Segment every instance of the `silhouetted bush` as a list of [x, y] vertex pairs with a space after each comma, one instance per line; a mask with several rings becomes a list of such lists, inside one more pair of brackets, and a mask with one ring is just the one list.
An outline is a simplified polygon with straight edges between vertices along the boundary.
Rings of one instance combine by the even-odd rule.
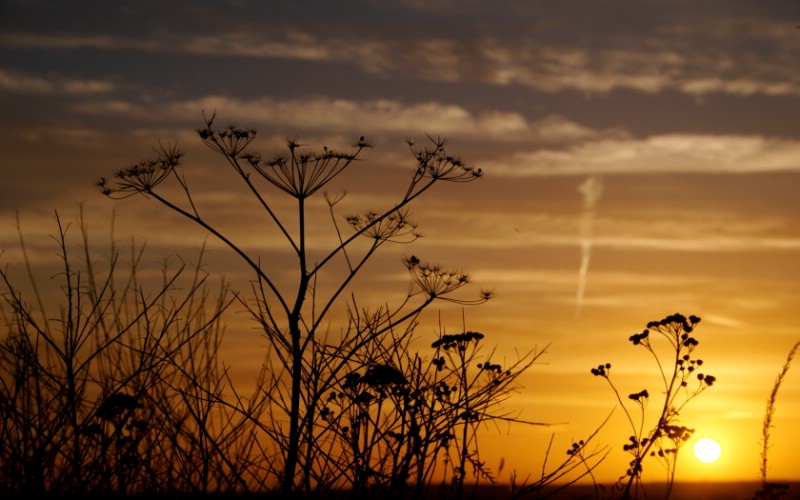
[[[483, 173], [447, 151], [447, 140], [428, 137], [426, 146], [408, 142], [414, 163], [408, 184], [389, 208], [344, 214], [336, 213], [345, 194], [332, 196], [323, 189], [358, 160], [371, 144], [362, 136], [348, 149], [309, 150], [294, 138], [287, 142], [287, 152], [266, 158], [251, 148], [257, 132], [234, 125], [217, 128], [212, 115], [198, 132], [201, 140], [223, 158], [272, 228], [263, 237], [281, 239], [295, 259], [295, 281], [288, 284], [278, 279], [286, 270], [271, 266], [239, 243], [202, 211], [179, 167], [184, 153], [174, 144], [156, 147], [157, 157], [119, 170], [113, 179], [100, 179], [98, 186], [107, 197], [118, 198], [142, 194], [202, 227], [222, 242], [249, 267], [253, 275], [252, 297], [237, 296], [271, 345], [254, 393], [219, 402], [253, 424], [260, 430], [253, 438], [257, 448], [246, 460], [261, 473], [248, 475], [248, 488], [276, 488], [284, 492], [322, 492], [341, 487], [357, 492], [379, 489], [420, 494], [442, 473], [457, 496], [462, 495], [469, 466], [476, 481], [493, 478], [478, 456], [477, 425], [499, 418], [511, 419], [497, 408], [515, 386], [515, 380], [541, 353], [529, 352], [503, 370], [486, 356], [476, 368], [478, 334], [464, 332], [456, 350], [450, 351], [452, 335], [443, 330], [432, 360], [410, 349], [421, 312], [440, 300], [464, 306], [483, 303], [491, 298], [491, 292], [481, 290], [473, 300], [456, 296], [471, 281], [468, 274], [425, 262], [414, 256], [403, 259], [410, 278], [409, 293], [401, 303], [371, 309], [360, 306], [351, 290], [352, 281], [379, 249], [388, 243], [410, 244], [420, 236], [409, 214], [410, 204], [440, 182], [469, 182], [479, 179]], [[321, 195], [328, 205], [335, 244], [312, 257], [307, 249], [313, 240], [308, 200]], [[297, 209], [292, 213], [281, 213], [274, 200], [276, 194], [295, 199]], [[345, 310], [345, 319], [336, 335], [326, 330], [334, 312]], [[160, 187], [173, 181], [183, 199], [165, 194]]]
[[[25, 253], [29, 283], [16, 284], [7, 268], [0, 269], [4, 332], [0, 341], [0, 492], [10, 497], [49, 494], [124, 494], [148, 491], [191, 490], [212, 482], [219, 485], [225, 480], [219, 452], [234, 453], [236, 441], [226, 436], [227, 417], [216, 416], [205, 394], [221, 391], [216, 355], [222, 332], [220, 317], [231, 301], [224, 284], [215, 300], [208, 292], [206, 278], [198, 266], [186, 277], [187, 264], [164, 265], [161, 282], [148, 289], [140, 283], [139, 273], [143, 249], [132, 248], [130, 269], [120, 272], [119, 253], [113, 245], [107, 262], [100, 264], [90, 255], [88, 233], [80, 220], [84, 255], [77, 257], [69, 253], [67, 230], [56, 213], [58, 232], [55, 238], [62, 267], [53, 288], [62, 295], [60, 304], [47, 303], [39, 293], [40, 287]], [[204, 425], [213, 417], [216, 428]], [[34, 291], [29, 298], [22, 290]]]

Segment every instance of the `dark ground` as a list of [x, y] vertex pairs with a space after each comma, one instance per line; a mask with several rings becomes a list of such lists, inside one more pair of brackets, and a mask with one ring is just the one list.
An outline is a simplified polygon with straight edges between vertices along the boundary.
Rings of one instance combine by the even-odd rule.
[[[673, 500], [745, 500], [753, 498], [756, 492], [761, 488], [761, 484], [757, 482], [710, 482], [706, 483], [676, 483], [669, 498]], [[573, 486], [548, 498], [555, 500], [594, 500], [598, 498], [608, 498], [608, 496], [596, 496], [593, 486]], [[662, 485], [646, 485], [644, 494], [639, 494], [638, 499], [657, 500], [664, 498], [665, 490]], [[790, 487], [787, 494], [783, 496], [780, 500], [800, 500], [800, 482], [789, 483]], [[506, 498], [498, 495], [494, 499], [499, 500]], [[536, 498], [535, 495], [527, 498]]]
[[[746, 500], [754, 498], [755, 494], [762, 486], [759, 482], [709, 482], [705, 483], [675, 483], [670, 496], [670, 500]], [[614, 498], [620, 498], [619, 491], [613, 497], [608, 490], [596, 492], [594, 486], [587, 485], [583, 486], [573, 486], [555, 493], [551, 496], [540, 496], [539, 498], [546, 498], [554, 500], [590, 500]], [[652, 500], [659, 500], [665, 498], [666, 491], [664, 485], [650, 484], [634, 498]], [[780, 500], [800, 500], [800, 482], [791, 483], [787, 494], [783, 496]], [[502, 500], [509, 498], [508, 490], [504, 488], [493, 493], [487, 490], [481, 498], [487, 500]], [[534, 494], [522, 498], [533, 499], [538, 498]]]
[[[669, 500], [747, 500], [752, 499], [761, 486], [758, 482], [710, 482], [706, 483], [675, 483]], [[255, 494], [251, 495], [243, 494], [198, 495], [184, 494], [153, 494], [138, 496], [116, 497], [105, 495], [77, 498], [73, 500], [111, 500], [115, 498], [128, 500], [280, 500], [278, 496]], [[619, 492], [612, 496], [609, 490], [596, 492], [593, 485], [569, 486], [557, 492], [543, 492], [538, 496], [534, 493], [519, 497], [520, 500], [548, 499], [555, 500], [603, 500], [620, 497]], [[471, 489], [467, 489], [462, 500], [512, 500], [510, 487], [506, 486], [487, 486], [478, 488], [473, 497]], [[663, 485], [650, 484], [634, 498], [641, 500], [658, 500], [666, 498]], [[779, 500], [800, 500], [800, 482], [789, 483], [789, 491]], [[393, 500], [392, 495], [373, 494], [365, 497], [357, 497], [357, 500]], [[329, 497], [338, 500], [352, 500], [356, 497], [343, 492]], [[325, 500], [325, 498], [316, 496], [306, 499], [299, 495], [292, 500]], [[71, 497], [61, 495], [57, 496], [50, 495], [42, 498], [63, 500]], [[434, 493], [428, 500], [448, 500], [453, 497], [440, 497]]]

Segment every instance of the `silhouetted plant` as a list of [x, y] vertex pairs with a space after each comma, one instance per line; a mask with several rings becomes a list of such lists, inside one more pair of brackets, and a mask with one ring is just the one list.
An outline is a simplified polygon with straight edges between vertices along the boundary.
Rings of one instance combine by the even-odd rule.
[[511, 476], [510, 493], [510, 499], [532, 497], [538, 499], [548, 498], [557, 495], [585, 477], [589, 477], [595, 489], [595, 497], [600, 498], [599, 490], [603, 487], [597, 483], [593, 475], [593, 471], [609, 454], [608, 446], [595, 446], [590, 450], [589, 445], [608, 421], [610, 414], [590, 435], [577, 441], [573, 441], [566, 451], [566, 458], [562, 458], [553, 468], [548, 468], [548, 462], [550, 457], [555, 436], [551, 435], [545, 455], [540, 476], [533, 481], [529, 475], [518, 485], [516, 473]]
[[760, 467], [761, 489], [756, 492], [752, 500], [777, 500], [781, 498], [789, 491], [789, 484], [768, 481], [768, 454], [770, 445], [769, 443], [774, 416], [777, 397], [778, 392], [789, 369], [797, 351], [800, 346], [800, 342], [796, 342], [792, 347], [781, 370], [774, 383], [767, 402], [765, 414], [762, 425], [762, 447]]
[[458, 334], [442, 334], [432, 345], [434, 351], [432, 359], [410, 351], [410, 337], [406, 335], [395, 336], [390, 346], [384, 342], [382, 349], [367, 351], [366, 368], [346, 373], [339, 388], [333, 389], [324, 402], [321, 413], [334, 435], [331, 446], [342, 449], [344, 459], [335, 462], [335, 473], [347, 477], [355, 492], [362, 493], [370, 491], [423, 498], [430, 494], [435, 479], [440, 482], [438, 494], [459, 498], [464, 495], [470, 472], [476, 488], [480, 481], [495, 482], [495, 477], [480, 458], [477, 434], [479, 426], [498, 421], [510, 421], [532, 425], [544, 425], [521, 421], [498, 407], [516, 387], [515, 379], [544, 353], [531, 352], [505, 368], [490, 361], [493, 353], [483, 354], [478, 346], [484, 335], [475, 331]]
[[[8, 267], [0, 269], [1, 312], [5, 329], [0, 344], [0, 493], [10, 496], [26, 496], [44, 493], [80, 493], [164, 491], [221, 479], [240, 472], [214, 465], [206, 476], [180, 467], [201, 446], [195, 441], [203, 415], [189, 415], [178, 391], [182, 387], [204, 387], [203, 395], [215, 389], [222, 379], [217, 371], [216, 354], [221, 332], [219, 318], [230, 302], [224, 286], [216, 303], [209, 301], [205, 277], [198, 266], [191, 280], [180, 279], [187, 265], [171, 270], [165, 265], [161, 279], [149, 293], [138, 275], [143, 249], [132, 248], [130, 272], [121, 277], [118, 269], [119, 255], [113, 243], [107, 263], [101, 265], [91, 256], [87, 230], [81, 216], [82, 259], [69, 254], [67, 228], [56, 213], [58, 232], [54, 238], [63, 271], [55, 276], [60, 304], [47, 304], [31, 266], [20, 231], [20, 241], [28, 282], [18, 287]], [[226, 440], [217, 433], [214, 437], [215, 446], [226, 446]], [[187, 288], [180, 295], [175, 291], [179, 283]], [[169, 405], [180, 413], [162, 411]]]
[[[457, 474], [456, 483], [463, 482], [466, 464], [482, 469], [476, 450], [474, 429], [478, 424], [498, 417], [485, 411], [503, 400], [517, 374], [529, 365], [525, 357], [506, 374], [481, 367], [481, 384], [466, 375], [471, 358], [447, 366], [462, 371], [448, 375], [470, 386], [454, 385], [450, 378], [431, 384], [430, 376], [443, 373], [423, 368], [423, 360], [406, 348], [422, 311], [439, 299], [464, 305], [484, 303], [492, 294], [484, 290], [472, 301], [452, 295], [471, 282], [468, 274], [421, 262], [416, 256], [403, 260], [412, 280], [407, 298], [396, 306], [385, 306], [372, 310], [360, 307], [353, 296], [346, 298], [353, 280], [379, 248], [388, 242], [408, 244], [420, 236], [408, 213], [411, 203], [439, 182], [469, 182], [482, 177], [482, 173], [446, 151], [446, 140], [430, 138], [427, 147], [407, 142], [416, 163], [405, 191], [388, 209], [339, 216], [336, 208], [345, 196], [323, 193], [329, 210], [336, 243], [320, 254], [309, 254], [309, 200], [357, 161], [370, 144], [361, 136], [349, 150], [310, 151], [293, 138], [287, 142], [288, 153], [266, 159], [249, 148], [257, 132], [233, 125], [217, 129], [212, 115], [198, 132], [203, 143], [223, 157], [275, 229], [264, 237], [279, 236], [296, 258], [297, 279], [289, 285], [277, 279], [285, 270], [266, 264], [202, 212], [178, 167], [183, 154], [176, 145], [158, 146], [156, 158], [117, 171], [116, 180], [100, 179], [98, 185], [103, 194], [116, 199], [141, 193], [195, 223], [223, 242], [248, 265], [254, 276], [252, 300], [240, 299], [271, 344], [257, 389], [249, 398], [221, 403], [253, 421], [268, 438], [262, 451], [263, 457], [278, 457], [277, 469], [265, 465], [264, 476], [278, 475], [278, 486], [283, 493], [321, 491], [340, 480], [357, 489], [378, 483], [405, 484], [416, 473], [415, 485], [430, 477], [427, 460], [435, 459], [438, 451], [420, 450], [407, 433], [400, 439], [398, 429], [413, 425], [430, 427], [423, 448], [435, 439]], [[294, 219], [279, 212], [263, 183], [296, 200]], [[426, 421], [412, 420], [399, 409], [421, 398], [432, 406]], [[325, 329], [336, 306], [345, 306], [346, 324], [336, 338]], [[184, 200], [173, 199], [160, 190], [162, 183], [175, 180]], [[402, 455], [388, 444], [402, 439], [414, 453]], [[444, 403], [445, 388], [457, 392], [453, 402]], [[252, 411], [265, 412], [265, 418], [254, 418]], [[341, 453], [349, 453], [351, 462], [342, 462]], [[333, 404], [339, 405], [337, 417], [331, 414]], [[400, 468], [387, 473], [386, 463]], [[459, 450], [450, 455], [456, 442]]]
[[[663, 385], [663, 400], [659, 404], [652, 428], [647, 424], [647, 409], [651, 399], [651, 391], [644, 389], [628, 395], [626, 404], [611, 377], [611, 363], [605, 363], [591, 369], [591, 373], [606, 380], [612, 389], [620, 406], [624, 412], [632, 431], [629, 441], [623, 445], [623, 450], [632, 456], [628, 469], [619, 482], [623, 499], [636, 498], [642, 485], [643, 463], [648, 456], [661, 462], [667, 470], [667, 486], [665, 498], [670, 496], [675, 477], [677, 455], [680, 449], [692, 436], [695, 430], [680, 424], [679, 414], [686, 404], [716, 382], [716, 377], [700, 372], [704, 360], [695, 357], [694, 352], [699, 343], [694, 333], [695, 328], [700, 321], [699, 317], [693, 315], [688, 317], [676, 313], [661, 320], [648, 322], [646, 329], [629, 337], [633, 345], [646, 349], [654, 357]], [[667, 341], [669, 358], [665, 359], [659, 355], [654, 345], [655, 336]], [[632, 405], [635, 411], [628, 409]]]

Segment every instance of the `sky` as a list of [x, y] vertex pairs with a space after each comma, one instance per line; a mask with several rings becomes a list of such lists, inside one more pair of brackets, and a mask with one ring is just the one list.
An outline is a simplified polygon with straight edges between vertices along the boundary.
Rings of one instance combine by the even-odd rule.
[[[185, 152], [186, 174], [199, 197], [242, 244], [280, 263], [281, 249], [253, 229], [261, 223], [247, 210], [223, 163], [196, 137], [205, 113], [258, 131], [254, 147], [267, 156], [281, 151], [292, 136], [311, 146], [347, 147], [363, 134], [375, 145], [342, 181], [352, 207], [381, 208], [402, 194], [415, 162], [404, 141], [446, 136], [449, 150], [485, 173], [476, 183], [442, 185], [412, 208], [424, 236], [412, 246], [385, 246], [359, 286], [364, 295], [400, 299], [406, 291], [400, 259], [409, 253], [471, 274], [474, 290], [494, 289], [494, 300], [471, 309], [432, 311], [418, 330], [422, 350], [435, 337], [440, 313], [449, 330], [481, 330], [509, 361], [519, 352], [547, 348], [546, 354], [521, 379], [523, 387], [507, 403], [525, 419], [554, 424], [545, 428], [515, 427], [494, 432], [483, 452], [489, 466], [537, 475], [551, 434], [557, 451], [588, 435], [616, 406], [614, 395], [589, 369], [610, 361], [622, 392], [636, 392], [654, 373], [653, 360], [627, 340], [650, 322], [676, 312], [700, 316], [698, 352], [719, 382], [688, 405], [680, 421], [722, 444], [722, 459], [703, 465], [685, 453], [678, 467], [679, 480], [759, 479], [760, 432], [767, 397], [791, 347], [800, 339], [800, 202], [800, 4], [795, 0], [712, 0], [698, 1], [610, 0], [497, 1], [411, 0], [159, 2], [4, 0], [0, 4], [0, 242], [2, 265], [18, 265], [17, 215], [32, 257], [44, 268], [53, 261], [54, 212], [74, 221], [82, 203], [92, 235], [105, 239], [114, 212], [116, 237], [145, 239], [154, 262], [171, 255], [193, 256], [206, 239], [202, 230], [141, 196], [113, 202], [99, 194], [93, 182], [152, 154], [151, 146], [174, 140]], [[800, 374], [791, 369], [779, 393], [769, 471], [773, 479], [798, 479], [793, 452], [800, 427]], [[627, 431], [619, 410], [596, 438], [612, 451], [597, 473], [607, 480], [624, 472]], [[236, 284], [247, 283], [241, 267], [220, 243], [208, 240], [207, 270]], [[240, 360], [254, 358], [255, 333], [244, 326], [229, 330], [227, 350]]]

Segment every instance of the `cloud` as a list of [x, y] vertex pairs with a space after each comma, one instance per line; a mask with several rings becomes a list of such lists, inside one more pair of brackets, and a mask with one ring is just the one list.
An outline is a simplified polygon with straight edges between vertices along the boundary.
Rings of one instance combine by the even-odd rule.
[[117, 35], [41, 34], [22, 32], [0, 34], [0, 44], [6, 47], [58, 50], [135, 50], [149, 52], [183, 53], [198, 56], [235, 58], [278, 59], [346, 64], [370, 74], [439, 82], [476, 82], [499, 86], [521, 85], [545, 93], [576, 91], [588, 94], [605, 94], [618, 90], [631, 90], [643, 93], [677, 92], [697, 96], [712, 94], [786, 96], [800, 95], [800, 74], [794, 56], [800, 48], [796, 31], [788, 22], [751, 19], [704, 19], [658, 20], [650, 31], [627, 29], [619, 33], [604, 34], [599, 42], [591, 40], [592, 33], [563, 31], [557, 34], [550, 28], [532, 29], [527, 32], [478, 32], [470, 38], [444, 31], [423, 35], [394, 30], [364, 30], [349, 24], [346, 35], [340, 30], [320, 29], [288, 23], [258, 30], [246, 23], [231, 31], [155, 34], [146, 38]]
[[266, 97], [255, 99], [241, 99], [219, 95], [211, 95], [192, 100], [160, 104], [157, 109], [151, 108], [152, 104], [139, 104], [118, 99], [94, 100], [80, 104], [75, 108], [84, 113], [109, 116], [120, 115], [141, 119], [158, 116], [160, 124], [165, 120], [196, 123], [202, 111], [209, 115], [218, 111], [220, 120], [232, 120], [244, 126], [277, 128], [284, 132], [288, 129], [323, 131], [327, 133], [352, 133], [360, 130], [373, 135], [384, 133], [418, 134], [421, 127], [433, 135], [441, 134], [449, 138], [464, 137], [523, 144], [568, 144], [605, 138], [623, 139], [629, 135], [621, 128], [593, 129], [559, 115], [551, 115], [537, 121], [529, 121], [520, 113], [495, 109], [473, 112], [459, 105], [434, 101], [407, 103], [389, 99], [377, 99], [362, 101], [324, 97], [277, 99]]
[[692, 239], [680, 238], [664, 237], [610, 237], [596, 238], [593, 244], [597, 247], [649, 250], [662, 250], [711, 253], [716, 252], [749, 252], [761, 250], [772, 251], [796, 251], [800, 249], [800, 238], [781, 237], [765, 238], [722, 236], [710, 236]]
[[642, 210], [638, 213], [629, 215], [602, 215], [597, 218], [593, 245], [607, 249], [627, 249], [706, 253], [758, 252], [763, 251], [795, 251], [800, 248], [800, 240], [794, 232], [788, 219], [752, 214], [750, 218], [742, 219], [739, 214], [726, 212], [722, 209], [705, 212], [702, 217], [697, 215], [696, 209], [687, 207], [684, 212], [678, 207], [664, 206], [664, 215]]
[[609, 138], [584, 142], [566, 149], [545, 148], [527, 152], [518, 152], [501, 159], [490, 159], [482, 162], [486, 170], [498, 175], [519, 176], [635, 173], [639, 174], [673, 172], [690, 173], [744, 173], [800, 170], [800, 142], [794, 140], [769, 138], [758, 135], [662, 134], [641, 139], [633, 138]]
[[799, 74], [779, 58], [735, 58], [723, 50], [704, 53], [681, 53], [671, 48], [659, 49], [601, 49], [530, 48], [521, 50], [502, 46], [488, 49], [489, 69], [483, 77], [486, 81], [499, 85], [519, 84], [544, 92], [552, 93], [568, 90], [574, 90], [589, 94], [603, 94], [622, 89], [651, 94], [668, 91], [675, 91], [696, 96], [710, 94], [789, 96], [800, 95]]
[[96, 146], [108, 140], [108, 132], [97, 128], [75, 127], [70, 128], [60, 127], [40, 127], [38, 128], [31, 128], [22, 130], [19, 137], [26, 143], [39, 145], [46, 144], [50, 147], [57, 145], [70, 145], [83, 148]]
[[[762, 23], [760, 29], [743, 30], [739, 36], [741, 46], [731, 46], [729, 38], [692, 31], [696, 44], [685, 46], [686, 31], [678, 28], [664, 28], [659, 34], [650, 33], [633, 45], [623, 37], [595, 46], [582, 43], [560, 44], [542, 41], [536, 38], [501, 38], [486, 35], [467, 40], [439, 36], [405, 39], [401, 35], [371, 34], [349, 37], [316, 35], [296, 29], [278, 29], [274, 35], [238, 33], [197, 37], [185, 44], [185, 50], [195, 55], [218, 55], [263, 58], [276, 58], [349, 63], [367, 73], [389, 75], [401, 74], [424, 80], [444, 82], [481, 82], [499, 86], [520, 85], [542, 92], [550, 93], [573, 90], [589, 94], [603, 94], [622, 89], [648, 93], [675, 91], [697, 96], [718, 93], [737, 95], [800, 95], [800, 76], [786, 54], [795, 53], [797, 46], [782, 47], [783, 40], [769, 32], [780, 31], [784, 26]], [[740, 48], [749, 44], [764, 44], [773, 48], [770, 58], [757, 51], [743, 52]]]
[[730, 330], [744, 330], [750, 326], [738, 319], [731, 317], [713, 314], [705, 314], [702, 319], [706, 323], [720, 326]]
[[[620, 213], [613, 206], [620, 201], [611, 194], [605, 193], [609, 198], [606, 210], [598, 210], [593, 221], [592, 244], [593, 250], [659, 252], [663, 251], [701, 254], [763, 252], [793, 252], [800, 249], [800, 238], [795, 233], [791, 217], [753, 213], [744, 219], [738, 211], [730, 212], [723, 202], [716, 210], [706, 209], [699, 217], [697, 206], [684, 200], [676, 194], [673, 201], [662, 202]], [[479, 249], [484, 254], [510, 252], [519, 255], [529, 255], [536, 249], [555, 251], [561, 256], [566, 248], [579, 257], [584, 234], [580, 233], [583, 214], [580, 210], [582, 202], [579, 193], [574, 196], [574, 215], [555, 214], [548, 210], [546, 202], [539, 211], [532, 205], [526, 213], [524, 202], [506, 193], [488, 192], [483, 195], [487, 199], [505, 196], [507, 204], [502, 210], [470, 211], [450, 201], [451, 211], [443, 215], [426, 217], [426, 224], [435, 227], [435, 238], [418, 242], [420, 246]], [[684, 192], [685, 197], [695, 198], [695, 194]]]
[[372, 134], [385, 133], [419, 133], [421, 125], [432, 134], [479, 136], [495, 139], [520, 140], [537, 134], [550, 140], [560, 137], [570, 138], [594, 134], [588, 129], [559, 117], [549, 119], [533, 128], [524, 117], [518, 113], [495, 110], [475, 114], [460, 106], [432, 101], [410, 104], [388, 99], [361, 101], [323, 97], [287, 100], [272, 99], [268, 97], [250, 100], [219, 96], [207, 96], [195, 100], [174, 102], [158, 106], [157, 112], [148, 106], [113, 99], [83, 103], [78, 108], [81, 112], [99, 115], [124, 115], [134, 118], [158, 116], [160, 121], [167, 119], [195, 123], [203, 111], [209, 115], [218, 110], [220, 120], [233, 120], [241, 125], [254, 127], [271, 126], [287, 129], [318, 130], [328, 132], [351, 132], [361, 130]]
[[558, 115], [551, 115], [533, 124], [533, 138], [543, 142], [576, 142], [605, 137], [624, 137], [627, 135], [622, 129], [615, 129], [597, 130], [587, 127]]
[[149, 116], [153, 116], [150, 110], [134, 103], [120, 99], [113, 99], [93, 100], [81, 103], [76, 105], [75, 109], [80, 112], [95, 115], [121, 115], [128, 116], [132, 118], [143, 118]]
[[114, 84], [106, 81], [96, 80], [85, 80], [57, 77], [45, 79], [39, 76], [34, 76], [24, 73], [6, 71], [0, 68], [0, 91], [31, 94], [86, 94], [109, 93], [116, 89]]
[[[661, 235], [649, 234], [645, 228], [642, 234], [626, 234], [614, 233], [596, 237], [592, 241], [593, 247], [603, 249], [649, 251], [691, 252], [708, 254], [720, 252], [727, 253], [744, 253], [758, 251], [783, 251], [792, 252], [800, 250], [800, 238], [787, 236], [760, 237], [754, 234], [746, 235], [704, 235], [694, 236], [665, 234]], [[476, 238], [463, 237], [446, 240], [440, 237], [435, 243], [439, 246], [468, 247], [473, 249], [496, 250], [518, 249], [520, 251], [538, 247], [561, 247], [574, 248], [577, 255], [580, 243], [577, 237], [554, 234], [541, 234], [519, 241], [503, 242], [489, 238]], [[603, 227], [625, 223], [645, 226], [654, 224], [650, 220], [637, 222], [615, 220], [603, 220]], [[446, 231], [437, 228], [437, 237]], [[572, 283], [576, 280], [572, 270]]]
[[259, 58], [281, 58], [318, 61], [331, 61], [354, 58], [351, 50], [347, 50], [348, 44], [336, 43], [326, 43], [309, 34], [298, 31], [288, 31], [282, 30], [284, 35], [276, 39], [258, 39], [247, 33], [235, 33], [218, 36], [203, 36], [191, 39], [185, 47], [186, 52], [197, 55], [212, 55], [243, 56]]
[[771, 82], [743, 79], [734, 79], [728, 80], [718, 77], [709, 77], [687, 80], [679, 85], [681, 91], [690, 94], [701, 96], [708, 94], [719, 93], [730, 94], [740, 96], [749, 96], [759, 94], [768, 95], [766, 96], [800, 95], [800, 89], [795, 82]]
[[95, 49], [102, 50], [120, 50], [131, 49], [147, 51], [156, 51], [168, 48], [166, 41], [137, 39], [116, 35], [86, 35], [65, 33], [59, 34], [47, 34], [27, 32], [8, 32], [0, 34], [0, 45], [9, 48], [26, 48], [60, 50]]
[[619, 89], [629, 89], [647, 93], [676, 90], [694, 94], [713, 91], [739, 93], [744, 86], [761, 92], [762, 88], [794, 94], [795, 89], [768, 82], [742, 80], [736, 85], [703, 86], [702, 82], [713, 77], [713, 73], [700, 79], [701, 85], [683, 81], [678, 75], [691, 63], [673, 50], [617, 49], [577, 49], [570, 47], [551, 46], [534, 41], [503, 41], [491, 38], [466, 41], [446, 38], [398, 39], [319, 37], [297, 31], [291, 31], [279, 39], [257, 39], [247, 34], [231, 34], [195, 38], [187, 43], [185, 50], [196, 55], [223, 55], [231, 57], [279, 58], [326, 62], [340, 62], [352, 64], [367, 73], [381, 75], [401, 74], [424, 80], [453, 83], [458, 82], [480, 82], [498, 86], [521, 85], [549, 93], [573, 90], [591, 94], [607, 93]]

